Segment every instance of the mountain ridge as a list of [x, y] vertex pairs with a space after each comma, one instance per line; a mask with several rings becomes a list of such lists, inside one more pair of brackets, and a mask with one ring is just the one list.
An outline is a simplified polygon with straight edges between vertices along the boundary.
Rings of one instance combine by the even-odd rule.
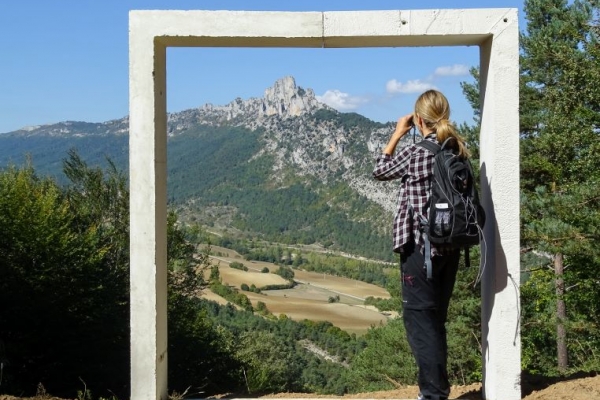
[[[386, 124], [371, 122], [374, 128], [368, 138], [355, 138], [353, 127], [348, 124], [343, 128], [330, 121], [340, 115], [353, 115], [357, 125], [371, 120], [354, 113], [340, 113], [327, 105], [318, 101], [312, 89], [305, 89], [297, 85], [293, 77], [287, 76], [275, 81], [273, 86], [266, 89], [263, 97], [244, 100], [237, 98], [225, 105], [219, 106], [207, 103], [202, 106], [168, 114], [167, 134], [170, 138], [185, 132], [198, 125], [243, 127], [252, 130], [265, 129], [264, 148], [260, 151], [276, 154], [276, 170], [281, 170], [288, 160], [300, 168], [296, 171], [302, 175], [314, 175], [325, 182], [340, 169], [350, 169], [356, 164], [362, 163], [354, 157], [344, 156], [351, 140], [363, 142], [372, 158], [369, 163], [385, 144], [388, 136], [393, 127], [390, 122]], [[98, 123], [78, 121], [67, 121], [50, 124], [27, 127], [1, 135], [0, 137], [21, 137], [42, 136], [68, 138], [79, 138], [94, 136], [128, 135], [129, 116]], [[382, 184], [364, 178], [363, 174], [351, 174], [346, 174], [353, 188], [390, 211], [394, 207], [387, 193], [382, 193], [376, 188]], [[298, 144], [294, 149], [284, 149], [287, 141]], [[330, 161], [329, 165], [325, 165], [322, 161]]]
[[[371, 174], [375, 159], [393, 131], [393, 123], [378, 123], [356, 113], [341, 113], [317, 100], [313, 90], [297, 86], [294, 77], [287, 76], [276, 81], [273, 86], [266, 89], [263, 98], [235, 99], [222, 107], [209, 104], [167, 115], [169, 197], [181, 205], [193, 204], [196, 212], [212, 207], [233, 207], [232, 223], [242, 230], [266, 229], [271, 238], [289, 234], [289, 240], [314, 240], [340, 242], [342, 236], [347, 244], [341, 250], [352, 252], [351, 243], [372, 241], [372, 246], [389, 249], [389, 216], [393, 211], [397, 185], [373, 181]], [[100, 165], [107, 156], [121, 168], [128, 169], [128, 117], [99, 123], [91, 123], [70, 121], [19, 130], [0, 135], [0, 165], [6, 165], [28, 152], [37, 168], [36, 160], [41, 160], [42, 172], [60, 176], [61, 159], [66, 157], [68, 149], [77, 148], [81, 156], [92, 165]], [[273, 221], [275, 214], [289, 221], [279, 223]], [[409, 144], [406, 138], [399, 146]]]
[[[234, 124], [238, 125], [245, 124], [246, 128], [254, 129], [261, 126], [265, 119], [274, 115], [284, 118], [295, 117], [321, 109], [334, 110], [325, 104], [318, 101], [312, 89], [305, 89], [296, 85], [295, 79], [291, 76], [287, 76], [275, 81], [273, 86], [265, 89], [264, 96], [259, 98], [254, 97], [244, 100], [238, 97], [225, 105], [215, 105], [211, 103], [207, 103], [199, 107], [168, 113], [168, 134], [171, 136], [189, 129], [190, 123], [212, 125]], [[129, 116], [96, 123], [71, 120], [39, 125], [31, 125], [12, 131], [2, 133], [2, 135], [21, 135], [74, 136], [112, 134], [128, 134]]]

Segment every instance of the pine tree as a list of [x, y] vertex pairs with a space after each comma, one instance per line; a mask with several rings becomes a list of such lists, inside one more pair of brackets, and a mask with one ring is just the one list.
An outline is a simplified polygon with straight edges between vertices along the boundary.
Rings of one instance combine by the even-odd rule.
[[[595, 7], [590, 1], [530, 0], [525, 2], [528, 25], [521, 37], [522, 56], [521, 61], [522, 75], [521, 111], [522, 143], [521, 174], [523, 190], [522, 217], [522, 240], [528, 248], [548, 258], [554, 271], [557, 363], [558, 371], [565, 373], [569, 365], [567, 334], [569, 324], [575, 321], [568, 319], [567, 299], [571, 298], [573, 306], [577, 308], [577, 295], [569, 296], [566, 289], [585, 285], [586, 280], [593, 279], [600, 254], [594, 243], [598, 236], [597, 226], [600, 222], [600, 191], [598, 185], [600, 166], [600, 142], [598, 138], [600, 107], [597, 83], [600, 76], [600, 68], [597, 61], [598, 45], [593, 19]], [[591, 322], [598, 323], [597, 309], [596, 315], [592, 315]]]

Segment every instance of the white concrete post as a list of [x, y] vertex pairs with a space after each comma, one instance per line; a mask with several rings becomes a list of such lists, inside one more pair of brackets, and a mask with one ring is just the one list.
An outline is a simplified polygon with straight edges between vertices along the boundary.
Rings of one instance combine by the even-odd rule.
[[520, 377], [521, 373], [520, 311], [520, 228], [519, 159], [519, 62], [518, 19], [516, 10], [511, 10], [492, 29], [493, 36], [481, 45], [481, 65], [480, 88], [482, 109], [480, 141], [482, 198], [488, 219], [484, 231], [487, 246], [483, 248], [486, 262], [482, 280], [482, 343], [484, 374], [484, 398], [490, 400], [521, 399]]
[[130, 19], [130, 118], [129, 122], [130, 186], [130, 305], [131, 337], [131, 399], [167, 399], [167, 284], [166, 225], [167, 214], [166, 173], [166, 47], [157, 43], [144, 24], [132, 15]]

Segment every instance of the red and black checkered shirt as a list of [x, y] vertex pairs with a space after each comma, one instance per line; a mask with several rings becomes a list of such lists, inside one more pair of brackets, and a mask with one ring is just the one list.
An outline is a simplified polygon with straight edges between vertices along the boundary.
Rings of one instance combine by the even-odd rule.
[[[396, 213], [393, 222], [393, 252], [402, 252], [402, 246], [412, 240], [423, 249], [424, 242], [419, 227], [419, 221], [427, 215], [425, 209], [430, 193], [430, 178], [433, 174], [434, 160], [434, 154], [422, 147], [414, 144], [399, 149], [393, 157], [382, 153], [377, 159], [373, 175], [376, 180], [385, 181], [397, 179], [401, 180]], [[423, 139], [437, 142], [435, 134], [431, 134]], [[440, 254], [432, 243], [432, 255]]]

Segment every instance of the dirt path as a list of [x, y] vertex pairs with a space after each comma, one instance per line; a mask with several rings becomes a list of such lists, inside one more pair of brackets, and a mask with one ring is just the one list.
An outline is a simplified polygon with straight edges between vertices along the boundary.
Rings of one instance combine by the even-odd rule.
[[[522, 384], [522, 389], [523, 393], [522, 400], [593, 400], [600, 399], [600, 375], [590, 377], [566, 378], [558, 383], [555, 379], [539, 378], [527, 378]], [[293, 398], [297, 399], [304, 398], [365, 399], [415, 399], [419, 389], [415, 386], [409, 386], [390, 391], [363, 393], [347, 395], [342, 397], [336, 396], [316, 396], [312, 394], [290, 394], [288, 393], [265, 396], [267, 398]], [[451, 399], [471, 400], [481, 400], [481, 385], [478, 384], [463, 386], [453, 386], [451, 394]]]
[[[600, 375], [596, 376], [564, 380], [559, 382], [554, 382], [550, 379], [536, 379], [523, 383], [524, 400], [590, 400], [600, 399]], [[347, 395], [342, 397], [336, 396], [322, 396], [304, 393], [284, 393], [260, 397], [264, 399], [275, 398], [302, 399], [328, 398], [333, 399], [415, 399], [418, 392], [417, 388], [413, 386], [409, 386], [390, 391], [364, 393]], [[481, 400], [481, 388], [479, 384], [464, 386], [456, 386], [452, 388], [451, 398], [465, 400]], [[16, 397], [0, 394], [0, 400], [73, 400], [71, 399], [61, 399], [49, 396], [26, 397]]]

